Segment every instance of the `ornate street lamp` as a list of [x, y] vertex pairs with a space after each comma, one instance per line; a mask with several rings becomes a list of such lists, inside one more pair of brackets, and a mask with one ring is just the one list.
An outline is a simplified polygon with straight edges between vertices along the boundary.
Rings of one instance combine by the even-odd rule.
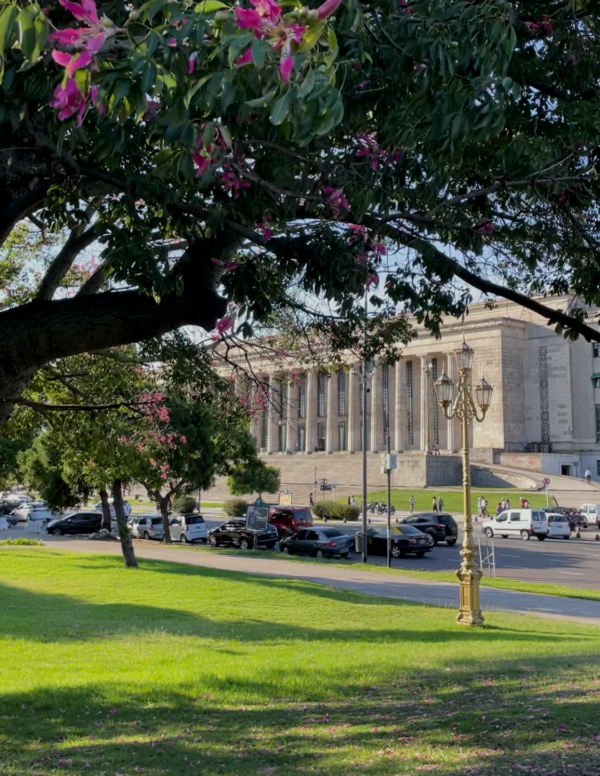
[[483, 422], [491, 401], [493, 388], [483, 377], [476, 386], [474, 399], [470, 383], [470, 378], [474, 355], [474, 350], [464, 342], [454, 351], [459, 373], [456, 397], [454, 394], [454, 382], [444, 373], [434, 384], [436, 399], [447, 419], [457, 418], [461, 420], [462, 436], [464, 518], [463, 546], [461, 552], [462, 562], [457, 573], [460, 583], [460, 609], [456, 620], [460, 624], [475, 626], [483, 625], [484, 621], [480, 604], [480, 581], [482, 574], [475, 561], [471, 508], [469, 450], [468, 428], [471, 421]]

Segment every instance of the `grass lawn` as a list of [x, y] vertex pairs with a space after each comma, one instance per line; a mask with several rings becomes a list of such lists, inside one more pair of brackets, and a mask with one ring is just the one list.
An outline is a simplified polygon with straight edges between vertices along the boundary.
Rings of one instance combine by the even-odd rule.
[[[409, 499], [412, 494], [415, 499], [415, 511], [431, 511], [433, 496], [442, 497], [444, 501], [444, 511], [463, 513], [463, 497], [461, 489], [449, 490], [442, 488], [435, 490], [431, 488], [425, 489], [404, 489], [392, 489], [392, 504], [398, 509], [409, 511]], [[471, 491], [471, 501], [473, 513], [477, 513], [477, 499], [483, 495], [488, 500], [488, 512], [495, 513], [498, 502], [505, 498], [509, 499], [512, 507], [519, 507], [521, 497], [527, 498], [531, 507], [535, 508], [546, 506], [546, 493], [532, 493], [514, 488], [507, 488], [502, 490], [490, 489], [475, 489]], [[387, 502], [387, 491], [381, 490], [368, 493], [368, 501]], [[354, 494], [360, 504], [362, 500], [359, 493]]]
[[541, 776], [597, 776], [600, 766], [597, 712], [600, 689], [599, 629], [557, 621], [489, 614], [486, 629], [470, 630], [455, 626], [453, 611], [340, 592], [302, 581], [265, 578], [144, 560], [139, 571], [123, 570], [119, 558], [61, 552], [47, 548], [7, 548], [0, 551], [1, 618], [0, 705], [0, 772], [5, 776], [210, 776], [289, 776], [300, 773], [324, 776], [412, 776], [426, 771], [449, 776], [512, 775], [523, 772]]

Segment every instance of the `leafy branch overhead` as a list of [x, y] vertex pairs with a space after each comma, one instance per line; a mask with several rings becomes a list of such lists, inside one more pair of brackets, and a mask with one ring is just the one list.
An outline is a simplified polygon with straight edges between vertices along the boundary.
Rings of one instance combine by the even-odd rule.
[[[248, 338], [265, 326], [300, 315], [308, 330], [334, 346], [355, 348], [365, 288], [377, 321], [373, 340], [382, 357], [393, 361], [412, 334], [409, 312], [438, 336], [444, 315], [463, 316], [474, 293], [506, 297], [541, 315], [564, 336], [599, 339], [591, 309], [600, 302], [600, 220], [597, 208], [599, 18], [594, 6], [541, 5], [523, 0], [492, 3], [392, 0], [366, 5], [350, 0], [329, 0], [314, 7], [264, 0], [245, 3], [152, 1], [142, 4], [62, 0], [47, 7], [19, 2], [0, 4], [0, 244], [0, 276], [4, 282], [0, 328], [1, 423], [38, 370], [61, 359], [157, 337], [183, 326], [203, 327], [217, 342], [233, 336]], [[27, 244], [26, 258], [13, 246]]]

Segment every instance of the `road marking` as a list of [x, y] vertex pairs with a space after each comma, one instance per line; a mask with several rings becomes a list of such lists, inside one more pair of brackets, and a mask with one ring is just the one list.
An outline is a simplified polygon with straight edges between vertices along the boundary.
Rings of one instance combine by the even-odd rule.
[[517, 558], [521, 557], [519, 555], [515, 555], [503, 553], [503, 557], [508, 557]]
[[501, 568], [511, 569], [515, 569], [530, 570], [528, 567], [522, 567], [509, 565], [505, 565]]
[[560, 571], [557, 573], [564, 574], [575, 575], [580, 576], [584, 576], [584, 574], [582, 573], [572, 572]]

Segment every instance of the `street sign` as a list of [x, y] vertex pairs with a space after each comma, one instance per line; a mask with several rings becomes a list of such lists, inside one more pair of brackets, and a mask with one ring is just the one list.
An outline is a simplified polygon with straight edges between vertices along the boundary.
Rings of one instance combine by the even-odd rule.
[[543, 480], [543, 484], [547, 487], [550, 483], [550, 479], [548, 478], [544, 478]]

